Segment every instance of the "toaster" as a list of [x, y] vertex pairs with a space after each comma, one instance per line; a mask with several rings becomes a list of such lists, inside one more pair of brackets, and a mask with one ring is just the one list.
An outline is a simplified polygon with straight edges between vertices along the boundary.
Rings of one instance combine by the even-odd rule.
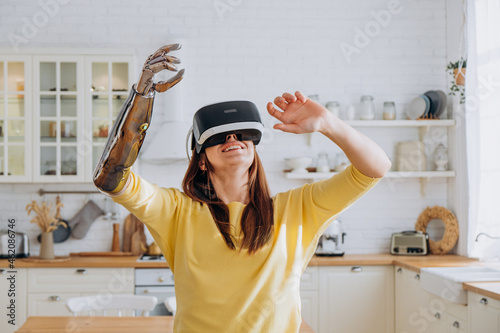
[[29, 241], [28, 237], [25, 233], [2, 230], [0, 233], [0, 259], [13, 258], [25, 258], [29, 256]]
[[412, 230], [410, 231], [405, 231], [398, 233], [393, 233], [391, 239], [391, 254], [396, 255], [411, 255], [422, 256], [428, 254], [428, 242], [429, 238], [427, 233]]

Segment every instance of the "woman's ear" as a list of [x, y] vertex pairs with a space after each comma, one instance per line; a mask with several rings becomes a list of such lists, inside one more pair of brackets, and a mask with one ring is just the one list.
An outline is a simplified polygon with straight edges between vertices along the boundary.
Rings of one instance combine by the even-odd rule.
[[199, 165], [200, 170], [205, 171], [206, 171], [207, 167], [206, 169], [205, 157], [204, 154], [200, 154]]

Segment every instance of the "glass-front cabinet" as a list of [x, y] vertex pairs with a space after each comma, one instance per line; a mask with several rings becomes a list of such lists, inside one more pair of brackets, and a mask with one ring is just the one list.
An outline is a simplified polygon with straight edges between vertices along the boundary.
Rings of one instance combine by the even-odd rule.
[[110, 130], [128, 96], [132, 83], [130, 75], [132, 59], [126, 56], [116, 56], [112, 58], [100, 56], [90, 56], [86, 58], [86, 67], [88, 71], [88, 77], [87, 88], [90, 93], [87, 97], [87, 102], [89, 106], [89, 113], [91, 117], [89, 127], [91, 135], [92, 148], [91, 157], [86, 169], [90, 170], [94, 170], [102, 152]]
[[127, 98], [134, 79], [132, 75], [134, 57], [131, 55], [74, 53], [53, 51], [47, 54], [0, 54], [0, 183], [27, 182], [43, 182], [47, 183], [66, 182], [80, 183], [92, 181], [92, 175], [114, 122]]
[[31, 180], [31, 137], [29, 129], [31, 128], [31, 119], [30, 115], [31, 96], [30, 91], [24, 87], [30, 85], [31, 77], [31, 61], [30, 57], [24, 56], [5, 56], [0, 56], [0, 182], [22, 182]]
[[84, 118], [83, 90], [84, 82], [83, 57], [68, 56], [64, 57], [39, 56], [34, 58], [34, 83], [35, 87], [33, 97], [34, 101], [35, 125], [33, 131], [35, 137], [34, 154], [35, 159], [34, 170], [34, 181], [84, 181], [84, 156], [81, 147], [83, 142]]

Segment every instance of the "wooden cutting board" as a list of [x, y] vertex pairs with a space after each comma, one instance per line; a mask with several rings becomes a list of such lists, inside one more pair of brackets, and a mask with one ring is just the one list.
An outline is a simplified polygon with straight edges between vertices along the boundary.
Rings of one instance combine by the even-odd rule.
[[70, 253], [70, 256], [83, 256], [81, 257], [90, 256], [132, 256], [134, 255], [130, 252], [80, 252], [78, 253]]
[[141, 221], [134, 217], [136, 230], [133, 234], [131, 240], [131, 252], [135, 255], [139, 255], [145, 253], [147, 250], [147, 242], [144, 230], [144, 225]]
[[126, 218], [123, 225], [123, 233], [122, 237], [123, 251], [126, 252], [130, 252], [131, 250], [131, 242], [132, 236], [136, 230], [136, 219], [134, 215], [130, 214], [126, 217]]

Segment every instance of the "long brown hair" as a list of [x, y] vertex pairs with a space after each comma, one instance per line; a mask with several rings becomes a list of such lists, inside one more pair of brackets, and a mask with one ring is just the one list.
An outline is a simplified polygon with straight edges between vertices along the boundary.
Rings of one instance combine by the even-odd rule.
[[[263, 167], [256, 151], [255, 150], [254, 160], [249, 169], [248, 185], [249, 191], [250, 201], [246, 206], [243, 211], [241, 219], [241, 231], [243, 234], [241, 249], [246, 248], [250, 254], [254, 253], [270, 241], [274, 230], [273, 211], [273, 204]], [[218, 228], [224, 239], [227, 246], [231, 249], [236, 249], [235, 243], [230, 229], [229, 212], [227, 205], [218, 198], [210, 179], [210, 173], [214, 171], [205, 154], [199, 154], [193, 149], [193, 154], [182, 184], [183, 190], [189, 197], [196, 201], [203, 203], [207, 205]], [[200, 165], [200, 161], [204, 162], [207, 170], [201, 170]]]

